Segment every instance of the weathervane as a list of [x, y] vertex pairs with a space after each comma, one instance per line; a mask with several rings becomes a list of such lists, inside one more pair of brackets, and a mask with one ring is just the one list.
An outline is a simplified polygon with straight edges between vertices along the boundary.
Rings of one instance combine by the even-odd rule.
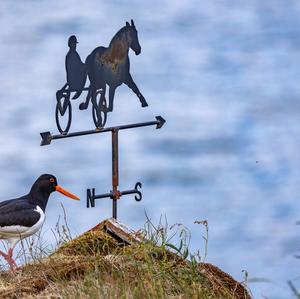
[[[108, 132], [112, 132], [112, 190], [108, 193], [95, 195], [95, 189], [87, 189], [87, 207], [95, 207], [95, 199], [110, 197], [113, 201], [113, 218], [117, 219], [117, 200], [124, 195], [135, 194], [135, 200], [139, 202], [142, 198], [142, 194], [139, 190], [143, 185], [139, 182], [136, 183], [134, 189], [123, 191], [118, 190], [119, 180], [118, 149], [118, 135], [121, 130], [147, 126], [156, 125], [156, 129], [160, 128], [164, 125], [165, 121], [161, 116], [156, 116], [156, 120], [146, 122], [115, 126], [105, 128], [107, 117], [107, 113], [113, 111], [113, 103], [116, 88], [124, 82], [136, 94], [140, 101], [142, 107], [149, 106], [133, 80], [129, 71], [130, 67], [128, 52], [131, 48], [138, 56], [141, 52], [141, 47], [138, 40], [137, 30], [132, 19], [130, 24], [128, 23], [118, 31], [112, 39], [108, 47], [98, 47], [90, 53], [83, 64], [79, 55], [76, 50], [76, 46], [78, 42], [75, 35], [70, 36], [68, 42], [69, 50], [66, 56], [65, 63], [67, 78], [67, 82], [61, 89], [56, 92], [56, 104], [55, 115], [57, 127], [61, 134], [53, 135], [49, 132], [40, 133], [42, 139], [41, 146], [50, 144], [52, 140]], [[79, 98], [83, 91], [87, 91], [86, 100], [79, 105], [79, 110], [84, 110], [88, 108], [90, 101], [92, 104], [92, 115], [94, 123], [96, 127], [95, 129], [69, 133], [72, 120], [72, 114], [71, 101]], [[105, 95], [106, 93], [106, 86], [109, 86], [109, 96], [108, 107]], [[89, 86], [85, 87], [87, 78], [90, 82]], [[64, 117], [66, 124], [62, 125]]]
[[[104, 127], [107, 119], [107, 113], [113, 111], [113, 103], [116, 88], [124, 83], [136, 94], [140, 101], [142, 107], [149, 106], [133, 80], [129, 71], [130, 67], [130, 63], [128, 53], [131, 48], [138, 56], [141, 52], [141, 47], [139, 43], [137, 31], [133, 20], [131, 20], [131, 26], [127, 21], [125, 26], [118, 31], [112, 39], [108, 48], [104, 47], [98, 47], [90, 53], [83, 64], [79, 55], [76, 50], [76, 46], [78, 42], [76, 36], [72, 35], [68, 41], [69, 50], [66, 56], [65, 63], [67, 78], [67, 82], [61, 89], [56, 92], [56, 98], [57, 102], [55, 111], [57, 128], [61, 134], [67, 134], [71, 126], [72, 116], [71, 100], [79, 98], [83, 91], [87, 91], [86, 100], [79, 105], [80, 111], [88, 108], [90, 100], [92, 103], [92, 114], [94, 123], [97, 129]], [[109, 102], [108, 107], [105, 95], [106, 91], [106, 85], [109, 85]], [[66, 125], [62, 126], [61, 120], [65, 115]], [[87, 76], [90, 82], [89, 86], [85, 87]], [[71, 93], [75, 93], [72, 97]]]

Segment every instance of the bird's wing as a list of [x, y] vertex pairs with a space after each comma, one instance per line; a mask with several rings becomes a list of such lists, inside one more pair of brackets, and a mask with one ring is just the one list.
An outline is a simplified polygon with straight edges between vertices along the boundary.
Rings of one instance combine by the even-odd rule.
[[28, 196], [29, 195], [25, 195], [23, 196], [22, 196], [18, 198], [11, 199], [3, 201], [0, 202], [0, 209], [7, 205], [8, 204], [10, 204], [12, 200], [14, 201], [25, 200]]
[[36, 208], [34, 205], [23, 198], [20, 198], [12, 200], [1, 202], [0, 209], [0, 227], [4, 227], [16, 225], [30, 227], [37, 223], [41, 216], [39, 212], [35, 210]]

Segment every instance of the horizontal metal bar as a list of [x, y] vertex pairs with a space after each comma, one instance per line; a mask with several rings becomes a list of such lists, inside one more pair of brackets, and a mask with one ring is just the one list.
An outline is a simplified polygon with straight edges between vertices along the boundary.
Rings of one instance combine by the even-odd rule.
[[[98, 195], [94, 195], [93, 198], [96, 199], [106, 198], [108, 197], [112, 198], [113, 196], [113, 192], [109, 192], [111, 193], [107, 193]], [[132, 194], [137, 193], [137, 190], [135, 189], [131, 189], [133, 190], [120, 191], [120, 196]]]
[[[98, 199], [105, 198], [109, 197], [113, 199], [114, 197], [114, 192], [110, 191], [112, 192], [96, 195], [94, 194], [95, 190], [94, 192], [95, 189], [92, 189], [92, 194], [89, 193], [88, 195], [88, 199], [92, 198], [92, 200]], [[127, 190], [123, 191], [117, 191], [120, 197], [124, 195], [137, 194], [141, 196], [141, 192], [136, 188], [140, 187], [139, 188], [141, 187], [141, 183], [139, 182], [135, 185], [136, 189]]]
[[113, 197], [113, 193], [111, 192], [109, 193], [107, 193], [98, 195], [94, 195], [93, 198], [95, 199], [99, 199], [108, 197], [112, 198]]
[[62, 139], [72, 137], [88, 135], [92, 134], [108, 132], [112, 131], [128, 129], [147, 126], [154, 125], [156, 125], [156, 129], [159, 129], [164, 125], [165, 121], [161, 116], [156, 116], [156, 120], [147, 122], [130, 124], [104, 128], [99, 128], [92, 130], [88, 130], [76, 132], [65, 134], [53, 135], [49, 132], [44, 132], [40, 133], [42, 139], [41, 146], [48, 145], [50, 144], [52, 140], [58, 139]]
[[135, 189], [131, 189], [133, 190], [122, 191], [120, 192], [121, 196], [126, 195], [133, 194], [137, 193], [137, 190]]

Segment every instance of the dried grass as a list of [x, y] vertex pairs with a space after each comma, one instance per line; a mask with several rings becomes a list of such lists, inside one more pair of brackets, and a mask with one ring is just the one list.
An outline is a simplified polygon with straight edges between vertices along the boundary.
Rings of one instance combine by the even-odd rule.
[[213, 265], [206, 263], [193, 263], [170, 251], [163, 246], [157, 246], [148, 241], [127, 243], [115, 238], [105, 230], [105, 221], [102, 224], [71, 241], [64, 244], [56, 251], [48, 257], [33, 262], [24, 266], [15, 274], [4, 271], [0, 272], [0, 298], [107, 298], [188, 298], [249, 299], [250, 297], [244, 285], [236, 281], [229, 275]]

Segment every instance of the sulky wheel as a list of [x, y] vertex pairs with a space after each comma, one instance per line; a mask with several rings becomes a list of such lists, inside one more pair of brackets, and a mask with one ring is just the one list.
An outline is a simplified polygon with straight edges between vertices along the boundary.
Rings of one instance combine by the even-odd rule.
[[[107, 105], [106, 100], [104, 96], [101, 97], [102, 93], [102, 90], [98, 90], [96, 94], [96, 100], [97, 106], [96, 108], [93, 104], [92, 110], [92, 114], [94, 123], [97, 129], [98, 128], [102, 128], [105, 126], [107, 118]], [[96, 110], [96, 109], [98, 109], [98, 115]], [[98, 116], [99, 114], [99, 118]]]
[[67, 134], [70, 128], [71, 124], [72, 116], [72, 112], [71, 103], [69, 98], [69, 94], [60, 94], [62, 95], [58, 98], [57, 96], [57, 102], [55, 111], [56, 123], [58, 129], [61, 134]]

